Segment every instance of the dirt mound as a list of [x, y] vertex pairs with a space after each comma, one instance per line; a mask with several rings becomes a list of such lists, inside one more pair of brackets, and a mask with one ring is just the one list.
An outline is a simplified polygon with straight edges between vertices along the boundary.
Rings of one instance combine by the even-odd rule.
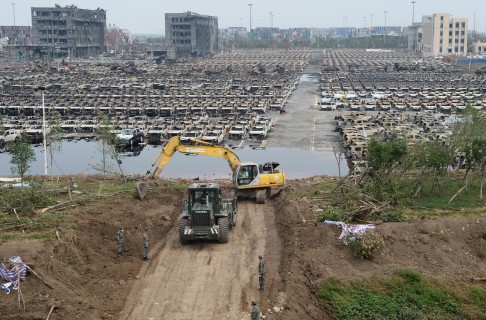
[[[0, 291], [0, 319], [45, 319], [51, 307], [56, 306], [49, 319], [125, 319], [130, 314], [145, 315], [168, 311], [175, 319], [182, 319], [189, 314], [200, 319], [209, 319], [208, 313], [225, 316], [212, 318], [239, 319], [248, 315], [250, 298], [257, 297], [267, 319], [332, 319], [332, 309], [317, 297], [319, 285], [327, 278], [332, 276], [344, 281], [355, 281], [389, 274], [396, 268], [410, 268], [449, 282], [468, 281], [473, 277], [484, 277], [486, 266], [480, 257], [485, 254], [481, 245], [486, 237], [486, 216], [464, 216], [422, 219], [412, 223], [389, 223], [378, 225], [376, 230], [384, 236], [386, 246], [383, 253], [371, 261], [355, 257], [349, 248], [337, 240], [341, 231], [336, 226], [317, 223], [314, 217], [323, 203], [299, 196], [299, 188], [321, 182], [323, 178], [290, 181], [290, 186], [265, 205], [242, 202], [238, 224], [228, 244], [201, 244], [180, 247], [175, 230], [184, 195], [175, 184], [167, 183], [164, 189], [149, 194], [143, 202], [136, 200], [132, 193], [121, 193], [66, 212], [66, 217], [74, 227], [64, 232], [60, 240], [54, 239], [25, 242], [8, 242], [0, 245], [0, 256], [2, 260], [18, 254], [54, 288], [52, 290], [31, 273], [21, 286], [26, 306], [25, 310], [17, 308], [17, 291], [7, 295]], [[267, 285], [264, 294], [258, 294], [257, 255], [264, 252], [267, 271]], [[144, 291], [152, 292], [159, 297], [180, 298], [183, 309], [154, 300], [138, 301]], [[142, 234], [145, 227], [149, 227], [151, 259], [149, 263], [142, 262]], [[217, 301], [228, 301], [213, 308], [201, 308], [196, 303], [213, 303], [215, 299], [205, 299], [209, 286], [219, 293]], [[125, 251], [122, 257], [117, 255], [116, 232], [121, 225], [125, 228]], [[201, 287], [191, 291], [187, 285], [192, 279], [187, 273], [199, 278]], [[205, 262], [196, 268], [190, 264], [199, 260]], [[181, 270], [187, 270], [186, 276], [179, 279]], [[187, 293], [192, 295], [191, 301], [183, 300]], [[171, 265], [179, 262], [180, 268]]]
[[[385, 237], [385, 249], [381, 254], [371, 261], [354, 256], [350, 249], [338, 240], [341, 230], [334, 225], [326, 225], [315, 221], [316, 211], [320, 207], [307, 198], [298, 198], [285, 191], [275, 202], [275, 209], [278, 214], [276, 222], [279, 234], [283, 242], [283, 251], [280, 272], [285, 292], [293, 296], [292, 302], [282, 319], [306, 318], [311, 319], [332, 319], [332, 311], [330, 307], [315, 297], [317, 289], [322, 281], [329, 277], [334, 277], [345, 282], [365, 280], [372, 277], [389, 275], [396, 269], [414, 269], [425, 275], [438, 278], [446, 283], [468, 281], [472, 278], [483, 277], [486, 273], [486, 266], [481, 258], [484, 254], [483, 241], [486, 236], [486, 215], [474, 216], [455, 216], [419, 219], [419, 221], [406, 223], [388, 223], [377, 225], [376, 230]], [[311, 179], [290, 183], [295, 188], [312, 183]]]
[[[45, 319], [52, 305], [58, 306], [49, 319], [115, 319], [123, 306], [126, 296], [142, 265], [142, 236], [144, 227], [148, 227], [151, 243], [161, 243], [177, 219], [181, 204], [182, 192], [168, 188], [156, 196], [152, 196], [142, 202], [134, 198], [132, 194], [119, 194], [104, 200], [97, 204], [76, 208], [70, 215], [77, 229], [67, 232], [60, 240], [50, 240], [34, 242], [8, 243], [0, 246], [0, 255], [2, 259], [15, 255], [20, 255], [22, 259], [36, 270], [53, 289], [48, 288], [45, 284], [33, 275], [29, 275], [26, 281], [21, 283], [26, 306], [25, 312], [17, 307], [17, 292], [13, 290], [10, 295], [0, 298], [0, 319]], [[117, 253], [116, 233], [121, 225], [125, 228], [125, 251], [120, 258]]]

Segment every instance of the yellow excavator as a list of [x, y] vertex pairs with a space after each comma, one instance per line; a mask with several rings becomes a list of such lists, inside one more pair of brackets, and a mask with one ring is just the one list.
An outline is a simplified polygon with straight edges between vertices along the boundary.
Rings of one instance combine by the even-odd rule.
[[199, 155], [212, 156], [222, 158], [227, 161], [232, 171], [232, 180], [235, 186], [236, 196], [242, 198], [255, 198], [257, 203], [265, 203], [266, 199], [280, 192], [285, 185], [286, 180], [285, 173], [277, 169], [279, 162], [270, 162], [260, 165], [250, 162], [241, 162], [238, 156], [231, 150], [222, 146], [216, 145], [203, 141], [195, 139], [191, 139], [190, 144], [182, 144], [179, 136], [173, 136], [167, 143], [158, 155], [156, 159], [152, 164], [151, 168], [147, 171], [147, 175], [153, 177], [158, 177], [176, 151], [189, 155]]

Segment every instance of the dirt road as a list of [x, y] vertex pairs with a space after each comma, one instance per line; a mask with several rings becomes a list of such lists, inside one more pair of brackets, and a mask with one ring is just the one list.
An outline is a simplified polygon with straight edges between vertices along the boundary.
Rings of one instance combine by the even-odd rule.
[[[267, 235], [276, 234], [274, 223], [267, 224], [264, 220], [272, 220], [273, 207], [269, 205], [259, 205], [249, 202], [240, 202], [238, 209], [237, 225], [230, 234], [230, 242], [226, 244], [198, 242], [183, 246], [179, 243], [177, 228], [173, 228], [168, 234], [166, 244], [157, 255], [152, 252], [152, 260], [141, 269], [138, 282], [133, 286], [120, 318], [128, 319], [247, 319], [250, 308], [249, 303], [253, 297], [259, 299], [257, 270], [258, 255], [264, 252], [267, 242]], [[280, 250], [272, 250], [274, 256]]]

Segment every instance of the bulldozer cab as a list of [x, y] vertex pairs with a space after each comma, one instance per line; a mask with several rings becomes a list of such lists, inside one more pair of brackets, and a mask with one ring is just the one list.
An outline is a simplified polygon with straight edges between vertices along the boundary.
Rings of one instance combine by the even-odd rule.
[[213, 213], [219, 210], [218, 205], [219, 201], [216, 200], [219, 198], [219, 189], [205, 188], [200, 185], [194, 188], [189, 188], [189, 205], [192, 210], [197, 210], [212, 209]]

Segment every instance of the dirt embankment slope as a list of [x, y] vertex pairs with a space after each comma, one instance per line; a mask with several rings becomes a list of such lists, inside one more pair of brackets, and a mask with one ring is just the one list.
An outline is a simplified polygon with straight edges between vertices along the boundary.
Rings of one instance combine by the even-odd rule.
[[[264, 206], [248, 202], [240, 202], [237, 227], [231, 232], [229, 244], [207, 243], [203, 242], [180, 246], [177, 234], [177, 222], [184, 195], [182, 191], [169, 187], [141, 202], [126, 194], [119, 194], [86, 206], [80, 206], [65, 214], [70, 216], [75, 227], [59, 240], [41, 240], [33, 242], [8, 242], [0, 245], [0, 258], [5, 259], [13, 255], [19, 255], [37, 271], [54, 289], [49, 288], [32, 274], [21, 284], [26, 306], [25, 312], [17, 307], [17, 295], [14, 290], [9, 296], [0, 291], [0, 319], [45, 319], [52, 305], [58, 306], [49, 319], [243, 319], [248, 317], [250, 300], [256, 297], [268, 319], [332, 319], [332, 310], [316, 297], [319, 284], [330, 275], [345, 281], [355, 281], [389, 274], [395, 268], [411, 268], [449, 282], [468, 281], [470, 277], [484, 277], [486, 266], [477, 255], [479, 240], [486, 232], [486, 216], [479, 216], [424, 219], [411, 223], [388, 223], [377, 226], [377, 230], [385, 236], [385, 252], [371, 262], [354, 257], [349, 249], [336, 240], [341, 231], [334, 226], [317, 224], [313, 221], [318, 207], [312, 200], [296, 197], [294, 191], [301, 186], [315, 183], [325, 178], [318, 178], [290, 181], [290, 187]], [[259, 254], [264, 254], [267, 272], [265, 293], [259, 294], [257, 268]], [[126, 231], [126, 250], [121, 258], [117, 255], [115, 238], [117, 230], [122, 224]], [[151, 261], [142, 262], [142, 233], [145, 226], [149, 228]], [[315, 284], [311, 284], [304, 271]]]

